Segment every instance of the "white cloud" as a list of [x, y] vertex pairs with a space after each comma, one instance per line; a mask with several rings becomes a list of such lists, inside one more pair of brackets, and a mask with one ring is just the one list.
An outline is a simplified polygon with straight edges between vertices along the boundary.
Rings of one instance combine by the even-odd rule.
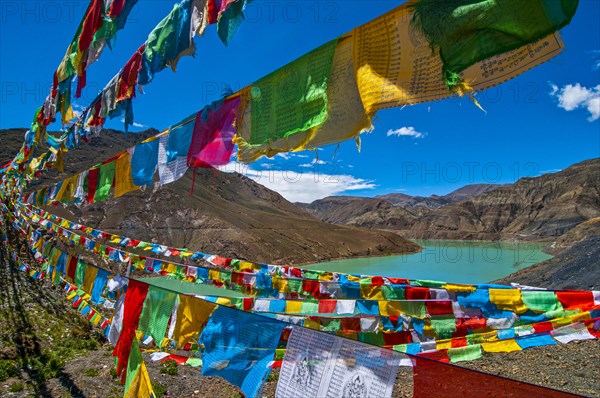
[[593, 57], [595, 58], [594, 61], [593, 69], [595, 70], [599, 70], [600, 68], [600, 50], [594, 50], [596, 51], [592, 51]]
[[420, 132], [416, 131], [414, 127], [404, 127], [394, 130], [390, 130], [386, 133], [388, 137], [393, 136], [399, 136], [399, 137], [403, 136], [412, 137], [417, 139], [424, 138], [425, 134]]
[[[138, 128], [146, 128], [149, 126], [144, 125], [139, 123], [133, 122], [132, 126]], [[122, 118], [119, 120], [123, 123], [125, 123], [125, 120], [126, 119]]]
[[577, 83], [573, 85], [569, 84], [561, 88], [550, 82], [551, 90], [550, 95], [557, 98], [559, 107], [567, 111], [572, 111], [581, 108], [586, 109], [590, 115], [587, 119], [591, 122], [600, 119], [600, 85], [595, 86], [597, 87], [588, 88]]
[[279, 193], [288, 200], [292, 202], [301, 202], [308, 203], [328, 196], [340, 194], [353, 191], [362, 190], [373, 189], [377, 187], [374, 181], [358, 178], [351, 175], [343, 174], [336, 175], [332, 174], [324, 174], [316, 172], [303, 172], [301, 169], [294, 167], [285, 168], [281, 170], [256, 170], [247, 165], [235, 162], [229, 164], [219, 169], [225, 172], [237, 172], [242, 174], [262, 185]]
[[309, 168], [314, 166], [315, 164], [319, 165], [323, 165], [328, 163], [322, 160], [319, 160], [315, 158], [311, 163], [300, 164], [299, 167], [305, 168]]
[[286, 160], [289, 160], [290, 159], [290, 155], [286, 153], [282, 152], [281, 153], [277, 153], [276, 156], [279, 156]]

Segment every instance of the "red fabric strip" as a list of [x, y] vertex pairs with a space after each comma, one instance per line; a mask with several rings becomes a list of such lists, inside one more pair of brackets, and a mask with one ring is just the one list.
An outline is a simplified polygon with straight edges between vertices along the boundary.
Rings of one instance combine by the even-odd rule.
[[99, 30], [103, 23], [103, 0], [92, 0], [88, 8], [84, 19], [82, 28], [79, 36], [78, 45], [79, 53], [87, 50], [92, 42], [95, 33]]
[[454, 313], [452, 305], [452, 302], [447, 300], [448, 301], [437, 301], [425, 302], [427, 310], [430, 315], [445, 315]]
[[430, 292], [429, 288], [421, 287], [406, 287], [405, 292], [405, 298], [408, 300], [425, 300], [430, 298]]
[[130, 279], [126, 293], [124, 304], [123, 320], [122, 329], [119, 339], [113, 351], [113, 356], [117, 357], [117, 375], [122, 375], [123, 381], [126, 375], [123, 371], [126, 367], [129, 357], [133, 340], [136, 331], [143, 306], [149, 287], [150, 285]]
[[562, 305], [565, 310], [574, 309], [579, 309], [586, 310], [594, 306], [593, 292], [589, 291], [566, 291], [562, 292], [556, 292], [557, 297], [559, 301]]
[[547, 332], [553, 330], [554, 328], [551, 322], [540, 322], [532, 325], [536, 334], [538, 333]]
[[136, 92], [135, 87], [138, 81], [138, 75], [142, 65], [143, 55], [145, 48], [145, 44], [143, 44], [124, 66], [119, 78], [117, 89], [117, 101], [121, 101], [130, 98], [136, 98]]
[[447, 349], [442, 349], [444, 350], [439, 350], [427, 352], [422, 352], [417, 354], [417, 357], [420, 357], [432, 359], [436, 361], [443, 362], [449, 362], [449, 358], [447, 353]]
[[98, 180], [99, 176], [99, 169], [98, 168], [89, 170], [88, 177], [88, 186], [87, 199], [86, 197], [87, 202], [92, 203], [94, 202], [94, 198], [97, 187]]
[[391, 346], [401, 344], [407, 344], [412, 342], [412, 337], [410, 331], [400, 331], [402, 332], [383, 333], [384, 343], [385, 346]]
[[575, 397], [575, 395], [534, 385], [479, 372], [449, 364], [425, 359], [419, 354], [416, 359], [413, 376], [413, 397], [418, 398], [458, 397], [465, 398], [499, 397], [526, 398], [542, 397], [547, 398], [564, 398]]
[[318, 312], [321, 313], [335, 313], [335, 309], [337, 304], [337, 300], [321, 300], [319, 301]]
[[67, 268], [67, 278], [73, 281], [75, 277], [78, 259], [77, 257], [71, 257]]
[[342, 318], [341, 321], [341, 330], [344, 332], [357, 332], [361, 330], [360, 319], [361, 318]]

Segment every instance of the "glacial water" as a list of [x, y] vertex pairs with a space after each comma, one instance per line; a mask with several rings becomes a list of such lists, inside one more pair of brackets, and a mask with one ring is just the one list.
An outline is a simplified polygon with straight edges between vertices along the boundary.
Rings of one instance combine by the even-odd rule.
[[305, 266], [309, 269], [341, 272], [353, 274], [376, 275], [415, 279], [445, 281], [460, 283], [486, 283], [507, 276], [512, 273], [553, 257], [541, 251], [544, 244], [516, 242], [487, 242], [436, 240], [415, 240], [424, 250], [415, 254], [380, 257], [355, 258], [332, 261]]
[[[388, 276], [411, 279], [432, 280], [472, 284], [485, 283], [498, 279], [552, 257], [542, 251], [543, 245], [532, 243], [454, 241], [446, 240], [415, 240], [424, 249], [416, 254], [379, 257], [356, 258], [332, 261], [310, 265], [303, 268], [356, 274]], [[241, 293], [204, 285], [190, 283], [164, 277], [144, 279], [149, 283], [183, 293], [191, 294], [236, 297], [244, 296]]]

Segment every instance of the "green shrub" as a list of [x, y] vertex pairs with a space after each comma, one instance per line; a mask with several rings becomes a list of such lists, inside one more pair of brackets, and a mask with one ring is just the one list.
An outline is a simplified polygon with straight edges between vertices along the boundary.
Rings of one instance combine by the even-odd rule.
[[0, 382], [4, 381], [11, 377], [17, 376], [18, 374], [18, 370], [17, 368], [12, 361], [4, 360], [0, 360]]
[[83, 373], [87, 376], [91, 377], [95, 377], [99, 375], [99, 369], [94, 368], [85, 369]]
[[18, 381], [11, 384], [8, 389], [9, 392], [19, 392], [24, 390], [25, 386], [23, 382]]
[[167, 391], [166, 387], [159, 383], [157, 383], [152, 385], [153, 391], [156, 398], [161, 398], [164, 396]]
[[164, 374], [173, 375], [177, 375], [178, 373], [178, 365], [176, 361], [174, 360], [167, 360], [162, 364], [160, 369], [160, 373]]

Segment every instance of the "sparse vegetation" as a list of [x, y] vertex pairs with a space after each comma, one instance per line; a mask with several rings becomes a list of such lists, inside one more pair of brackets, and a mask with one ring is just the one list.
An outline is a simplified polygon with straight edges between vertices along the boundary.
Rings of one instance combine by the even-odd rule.
[[160, 383], [156, 383], [152, 386], [154, 394], [156, 398], [162, 398], [167, 392], [167, 390], [165, 386], [164, 386]]
[[18, 370], [14, 363], [12, 361], [4, 360], [0, 360], [0, 382], [4, 381], [11, 377], [17, 376], [18, 374]]
[[87, 376], [91, 377], [95, 377], [99, 375], [99, 369], [95, 368], [91, 368], [84, 370], [83, 374], [84, 373]]
[[160, 373], [164, 374], [173, 375], [177, 375], [178, 373], [178, 365], [176, 361], [172, 360], [167, 360], [162, 364], [160, 369]]
[[25, 386], [23, 382], [17, 381], [19, 382], [14, 382], [9, 386], [8, 391], [11, 392], [19, 392], [24, 390]]

